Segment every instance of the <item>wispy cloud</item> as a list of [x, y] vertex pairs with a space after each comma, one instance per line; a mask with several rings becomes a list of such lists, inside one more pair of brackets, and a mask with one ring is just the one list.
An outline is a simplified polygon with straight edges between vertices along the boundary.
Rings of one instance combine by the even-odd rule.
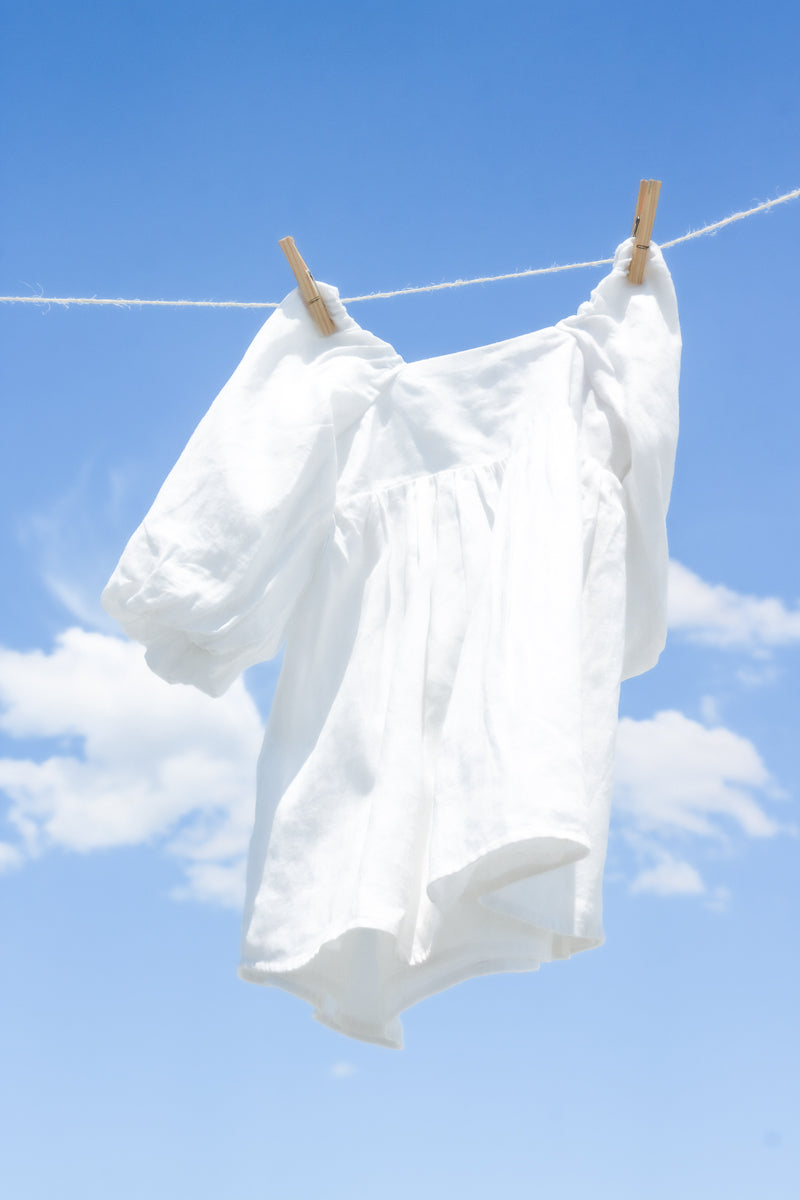
[[774, 597], [759, 597], [739, 593], [721, 584], [710, 584], [677, 561], [670, 563], [669, 590], [669, 628], [683, 633], [695, 641], [723, 648], [736, 648], [756, 653], [780, 646], [800, 643], [800, 608], [788, 608], [782, 600]]
[[666, 854], [662, 854], [657, 865], [639, 872], [630, 885], [631, 892], [648, 892], [663, 896], [670, 895], [702, 895], [706, 889], [699, 871], [688, 862], [677, 860]]
[[0, 874], [21, 866], [24, 861], [24, 855], [18, 847], [6, 842], [0, 842]]
[[339, 1080], [348, 1079], [358, 1072], [354, 1064], [346, 1061], [340, 1061], [333, 1064], [330, 1069], [330, 1074], [332, 1078]]
[[132, 513], [136, 478], [135, 471], [123, 468], [100, 472], [88, 461], [80, 470], [69, 488], [44, 508], [29, 514], [18, 526], [19, 537], [37, 563], [46, 588], [63, 606], [72, 618], [91, 628], [111, 631], [113, 624], [100, 605], [100, 594], [114, 566], [118, 554], [143, 512]]
[[188, 687], [167, 685], [145, 667], [142, 648], [116, 638], [72, 628], [60, 636], [52, 652], [0, 650], [0, 729], [13, 738], [43, 739], [41, 758], [0, 758], [0, 787], [9, 799], [8, 819], [19, 841], [0, 853], [0, 864], [14, 865], [56, 846], [81, 852], [142, 843], [161, 843], [182, 864], [184, 881], [175, 894], [238, 905], [243, 892], [244, 860], [252, 819], [256, 763], [262, 732], [262, 721], [242, 682], [237, 683], [221, 700], [214, 700]]

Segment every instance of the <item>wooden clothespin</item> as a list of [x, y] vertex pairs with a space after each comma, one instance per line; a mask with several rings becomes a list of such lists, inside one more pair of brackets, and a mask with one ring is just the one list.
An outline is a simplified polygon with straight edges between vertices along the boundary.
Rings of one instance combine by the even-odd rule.
[[634, 250], [628, 273], [629, 282], [641, 285], [651, 237], [661, 184], [660, 180], [642, 180], [639, 189], [633, 226]]
[[302, 297], [315, 323], [322, 334], [327, 336], [335, 332], [335, 325], [313, 278], [306, 264], [297, 249], [291, 235], [279, 240], [279, 244], [284, 253], [297, 280]]

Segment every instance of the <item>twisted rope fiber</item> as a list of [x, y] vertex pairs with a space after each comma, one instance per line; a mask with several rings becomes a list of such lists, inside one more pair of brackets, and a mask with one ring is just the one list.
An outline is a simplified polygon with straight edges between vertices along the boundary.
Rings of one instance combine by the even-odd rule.
[[[40, 296], [0, 296], [0, 303], [12, 303], [67, 306], [78, 305], [173, 307], [197, 307], [235, 309], [277, 309], [280, 302], [247, 302], [235, 301], [87, 298], [59, 298]], [[497, 275], [472, 278], [421, 286], [416, 286], [343, 298], [341, 303], [348, 304], [379, 299], [386, 299], [404, 295], [432, 292], [474, 285], [608, 265], [614, 262], [612, 257], [595, 260], [526, 270]], [[792, 191], [666, 242], [659, 243], [662, 250], [713, 233], [726, 226], [800, 197], [800, 188]]]

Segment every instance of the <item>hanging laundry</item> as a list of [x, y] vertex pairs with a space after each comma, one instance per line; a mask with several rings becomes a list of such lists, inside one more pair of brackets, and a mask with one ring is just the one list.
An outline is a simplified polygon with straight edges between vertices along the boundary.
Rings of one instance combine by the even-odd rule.
[[257, 772], [257, 808], [250, 852], [240, 974], [244, 980], [279, 986], [311, 1003], [317, 1019], [345, 1034], [395, 1048], [403, 1043], [399, 1013], [429, 994], [481, 973], [528, 970], [602, 943], [601, 888], [610, 810], [613, 749], [620, 680], [653, 667], [665, 642], [667, 558], [665, 523], [676, 447], [680, 335], [673, 286], [661, 254], [652, 244], [643, 286], [628, 283], [632, 240], [619, 247], [612, 269], [576, 314], [555, 326], [480, 348], [411, 363], [350, 318], [332, 287], [318, 285], [338, 331], [322, 338], [294, 291], [268, 320], [194, 434], [129, 544], [102, 598], [106, 608], [147, 650], [147, 661], [158, 675], [220, 696], [243, 669], [286, 650]]

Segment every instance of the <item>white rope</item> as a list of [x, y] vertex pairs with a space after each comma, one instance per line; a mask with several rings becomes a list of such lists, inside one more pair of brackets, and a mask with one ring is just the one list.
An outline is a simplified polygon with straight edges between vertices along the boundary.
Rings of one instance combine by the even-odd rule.
[[[274, 309], [280, 307], [278, 302], [243, 302], [239, 301], [118, 299], [90, 297], [55, 298], [41, 296], [0, 296], [0, 303], [51, 305], [97, 305], [123, 307], [136, 306], [163, 307], [198, 307], [236, 309]], [[613, 257], [595, 260], [526, 270], [504, 274], [471, 278], [342, 298], [342, 302], [346, 304], [469, 286], [607, 265], [613, 263]], [[662, 251], [687, 241], [711, 234], [726, 226], [800, 197], [800, 188], [792, 191], [666, 242], [660, 243]]]

